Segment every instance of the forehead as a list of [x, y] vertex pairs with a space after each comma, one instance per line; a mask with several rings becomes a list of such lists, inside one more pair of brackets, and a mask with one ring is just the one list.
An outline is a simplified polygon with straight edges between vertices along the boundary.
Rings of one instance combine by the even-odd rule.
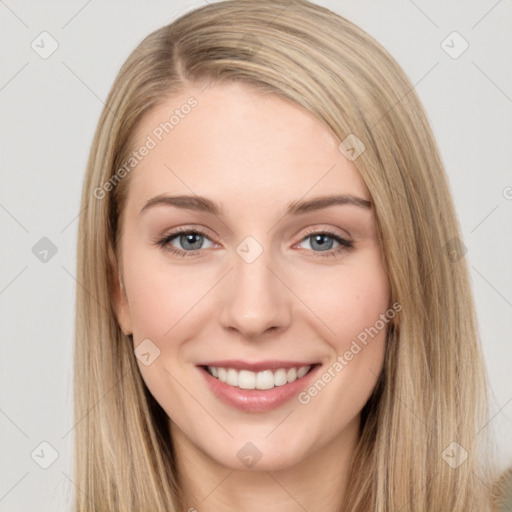
[[262, 195], [273, 197], [276, 204], [286, 203], [312, 193], [351, 193], [368, 198], [367, 189], [355, 166], [338, 149], [338, 140], [313, 114], [292, 102], [272, 94], [266, 94], [240, 83], [229, 83], [206, 88], [192, 87], [183, 93], [171, 97], [148, 114], [137, 129], [132, 150], [136, 151], [144, 146], [150, 147], [131, 174], [129, 192], [133, 202], [140, 204], [152, 196], [164, 193], [194, 193], [245, 205], [258, 202]]

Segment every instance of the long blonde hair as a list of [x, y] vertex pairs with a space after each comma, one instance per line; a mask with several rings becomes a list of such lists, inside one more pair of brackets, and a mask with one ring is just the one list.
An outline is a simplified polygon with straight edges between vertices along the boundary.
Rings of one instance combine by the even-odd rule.
[[81, 512], [97, 510], [164, 512], [181, 510], [179, 482], [165, 413], [147, 390], [136, 364], [131, 337], [124, 335], [115, 317], [111, 296], [114, 285], [120, 222], [129, 176], [119, 180], [119, 172], [133, 147], [133, 135], [143, 116], [171, 95], [188, 90], [187, 85], [237, 81], [293, 101], [316, 115], [341, 142], [352, 134], [366, 146], [354, 162], [369, 190], [374, 205], [393, 299], [403, 305], [400, 318], [389, 331], [384, 366], [374, 393], [363, 410], [360, 441], [356, 451], [343, 510], [358, 511], [480, 512], [490, 510], [489, 486], [492, 475], [487, 469], [482, 441], [487, 410], [486, 385], [463, 246], [445, 174], [431, 130], [413, 86], [393, 58], [363, 30], [328, 9], [303, 1], [232, 0], [208, 5], [192, 11], [146, 37], [124, 63], [110, 91], [93, 140], [83, 189], [78, 246], [75, 382], [76, 452], [75, 456], [76, 510]]

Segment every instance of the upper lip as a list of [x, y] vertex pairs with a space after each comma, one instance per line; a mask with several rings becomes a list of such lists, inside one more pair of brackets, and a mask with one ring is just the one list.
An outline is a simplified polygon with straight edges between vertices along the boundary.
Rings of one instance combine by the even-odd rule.
[[290, 368], [299, 368], [305, 366], [312, 366], [318, 363], [313, 362], [301, 362], [285, 360], [250, 361], [236, 360], [223, 360], [219, 361], [212, 361], [199, 363], [197, 366], [204, 366], [228, 368], [232, 368], [238, 371], [243, 370], [247, 370], [255, 372], [271, 369]]

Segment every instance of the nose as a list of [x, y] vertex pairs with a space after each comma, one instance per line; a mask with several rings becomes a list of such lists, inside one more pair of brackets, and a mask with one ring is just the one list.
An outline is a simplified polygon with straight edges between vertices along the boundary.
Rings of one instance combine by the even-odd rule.
[[234, 268], [230, 273], [222, 291], [222, 298], [223, 302], [219, 318], [222, 325], [225, 329], [236, 331], [246, 338], [255, 339], [273, 331], [275, 333], [285, 330], [289, 326], [291, 319], [291, 313], [290, 294], [285, 286], [276, 275], [275, 267], [264, 252], [255, 262], [248, 263], [235, 254]]

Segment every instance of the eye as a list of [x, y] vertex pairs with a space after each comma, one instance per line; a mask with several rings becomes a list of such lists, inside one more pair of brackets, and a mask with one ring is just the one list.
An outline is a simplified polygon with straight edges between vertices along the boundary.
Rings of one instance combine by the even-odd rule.
[[353, 248], [353, 242], [342, 237], [335, 233], [323, 230], [325, 231], [316, 231], [308, 233], [306, 237], [300, 242], [299, 247], [311, 250], [316, 253], [321, 253], [316, 256], [335, 256], [339, 253]]
[[[204, 249], [213, 247], [216, 244], [210, 240], [204, 232], [199, 229], [187, 229], [181, 228], [154, 242], [165, 250], [182, 257], [189, 257], [197, 255]], [[298, 244], [299, 248], [310, 250], [317, 256], [324, 257], [334, 257], [345, 251], [349, 250], [353, 248], [353, 242], [344, 238], [339, 235], [328, 230], [321, 231], [312, 231]]]
[[185, 257], [197, 254], [200, 250], [214, 246], [214, 243], [201, 231], [197, 229], [181, 229], [167, 235], [156, 242], [159, 246], [171, 252]]

